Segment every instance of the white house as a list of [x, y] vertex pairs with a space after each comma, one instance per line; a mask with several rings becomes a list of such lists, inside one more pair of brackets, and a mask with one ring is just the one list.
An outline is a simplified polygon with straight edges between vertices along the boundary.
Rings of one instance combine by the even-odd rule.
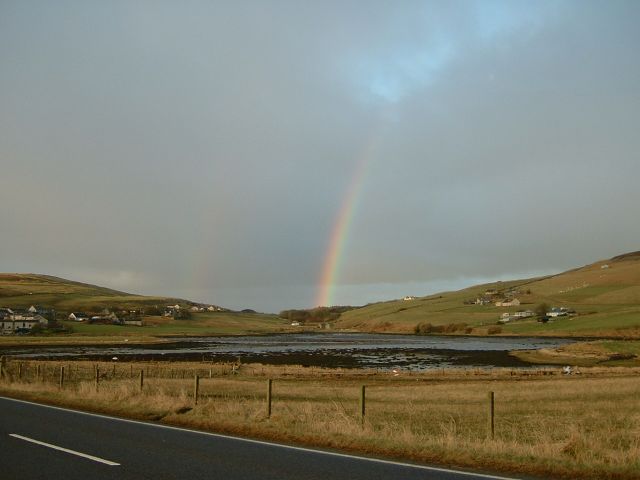
[[501, 316], [499, 320], [502, 323], [506, 323], [512, 320], [523, 318], [527, 318], [532, 317], [536, 315], [534, 311], [528, 310], [523, 311], [518, 311], [514, 313], [504, 312]]
[[87, 321], [90, 317], [87, 313], [81, 312], [72, 312], [68, 317], [69, 320], [81, 322], [83, 321]]
[[123, 321], [124, 325], [139, 326], [143, 326], [143, 321], [139, 319], [126, 319]]
[[551, 311], [550, 311], [546, 313], [547, 317], [552, 317], [567, 316], [572, 313], [576, 313], [572, 310], [567, 309], [569, 308], [563, 307], [552, 307]]
[[34, 326], [39, 324], [45, 326], [48, 324], [47, 319], [39, 315], [35, 315], [28, 317], [24, 316], [20, 316], [20, 319], [15, 319], [13, 315], [0, 317], [0, 332], [5, 335], [18, 332], [30, 331]]

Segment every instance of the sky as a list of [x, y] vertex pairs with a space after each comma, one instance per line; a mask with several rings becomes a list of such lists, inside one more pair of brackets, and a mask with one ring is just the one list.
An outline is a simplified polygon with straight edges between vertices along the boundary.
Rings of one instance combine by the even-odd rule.
[[45, 273], [136, 293], [175, 296], [236, 309], [248, 308], [268, 312], [325, 305], [356, 305], [465, 287], [476, 283], [554, 273], [640, 248], [640, 187], [640, 1], [347, 1], [184, 1], [0, 0], [0, 271]]

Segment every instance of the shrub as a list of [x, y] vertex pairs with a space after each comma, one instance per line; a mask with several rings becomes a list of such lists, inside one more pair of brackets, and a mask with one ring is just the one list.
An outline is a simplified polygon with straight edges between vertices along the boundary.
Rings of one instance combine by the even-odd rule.
[[417, 324], [414, 328], [414, 333], [418, 335], [423, 335], [435, 333], [452, 333], [465, 330], [467, 327], [467, 323], [462, 323], [442, 325], [433, 325], [430, 323], [422, 322]]
[[417, 324], [414, 328], [414, 330], [415, 334], [419, 335], [423, 335], [428, 334], [433, 332], [434, 325], [433, 327], [433, 325], [429, 323], [422, 322]]

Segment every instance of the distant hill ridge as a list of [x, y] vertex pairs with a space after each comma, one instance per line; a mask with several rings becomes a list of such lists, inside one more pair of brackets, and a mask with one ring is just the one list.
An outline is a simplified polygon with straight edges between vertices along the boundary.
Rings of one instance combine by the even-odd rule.
[[[535, 278], [496, 282], [474, 286], [453, 292], [444, 292], [427, 296], [378, 302], [357, 308], [345, 307], [342, 312], [329, 308], [326, 312], [340, 314], [323, 317], [323, 321], [331, 323], [331, 328], [373, 332], [400, 333], [413, 333], [419, 324], [429, 324], [447, 332], [451, 331], [478, 334], [496, 333], [521, 335], [640, 336], [640, 250], [616, 256], [558, 274]], [[63, 311], [93, 311], [114, 307], [122, 309], [178, 304], [193, 305], [197, 303], [178, 298], [136, 295], [116, 290], [48, 275], [9, 273], [0, 273], [0, 306], [26, 308], [32, 305], [39, 305]], [[503, 314], [534, 309], [541, 304], [575, 310], [577, 315], [542, 324], [531, 318], [497, 325]], [[512, 306], [497, 306], [498, 300], [518, 299]]]
[[[413, 331], [419, 323], [428, 323], [439, 328], [477, 333], [487, 333], [489, 329], [500, 334], [625, 336], [640, 337], [640, 251], [634, 251], [546, 277], [498, 282], [474, 286], [454, 292], [445, 292], [409, 300], [400, 299], [372, 304], [343, 313], [336, 323], [334, 328], [345, 328], [363, 331], [408, 333]], [[542, 324], [532, 318], [496, 325], [504, 313], [514, 313], [519, 310], [531, 310], [542, 304], [575, 310], [577, 315], [567, 318], [558, 319], [548, 324]], [[504, 298], [516, 298], [520, 304], [509, 307], [496, 306], [497, 301]], [[487, 303], [475, 304], [475, 300]]]
[[612, 261], [633, 260], [640, 260], [640, 251], [634, 251], [636, 252], [632, 252], [616, 256], [611, 259]]
[[169, 297], [136, 295], [109, 288], [48, 275], [28, 273], [0, 273], [0, 306], [26, 308], [32, 305], [40, 305], [66, 312], [77, 310], [84, 311], [97, 311], [103, 309], [131, 309], [172, 304], [195, 305], [195, 303], [184, 299]]
[[79, 287], [87, 288], [115, 295], [131, 295], [131, 294], [113, 289], [92, 284], [80, 282], [49, 275], [29, 273], [0, 273], [0, 284], [13, 281], [19, 283], [28, 283], [39, 282], [44, 284], [47, 283], [54, 285], [64, 284], [69, 285], [75, 285]]

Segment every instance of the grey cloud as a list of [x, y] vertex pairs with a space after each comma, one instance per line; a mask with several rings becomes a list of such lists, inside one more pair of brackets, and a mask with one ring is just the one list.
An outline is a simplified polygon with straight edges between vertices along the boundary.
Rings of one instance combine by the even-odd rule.
[[629, 219], [631, 206], [640, 200], [636, 189], [640, 84], [638, 9], [636, 2], [366, 2], [257, 2], [44, 2], [15, 2], [0, 5], [0, 60], [5, 67], [0, 82], [0, 180], [1, 270], [32, 271], [66, 275], [140, 292], [182, 295], [230, 306], [273, 310], [312, 305], [331, 231], [367, 144], [376, 142], [345, 248], [336, 297], [342, 303], [359, 303], [410, 289], [462, 286], [468, 281], [566, 268], [635, 248], [640, 226]]

